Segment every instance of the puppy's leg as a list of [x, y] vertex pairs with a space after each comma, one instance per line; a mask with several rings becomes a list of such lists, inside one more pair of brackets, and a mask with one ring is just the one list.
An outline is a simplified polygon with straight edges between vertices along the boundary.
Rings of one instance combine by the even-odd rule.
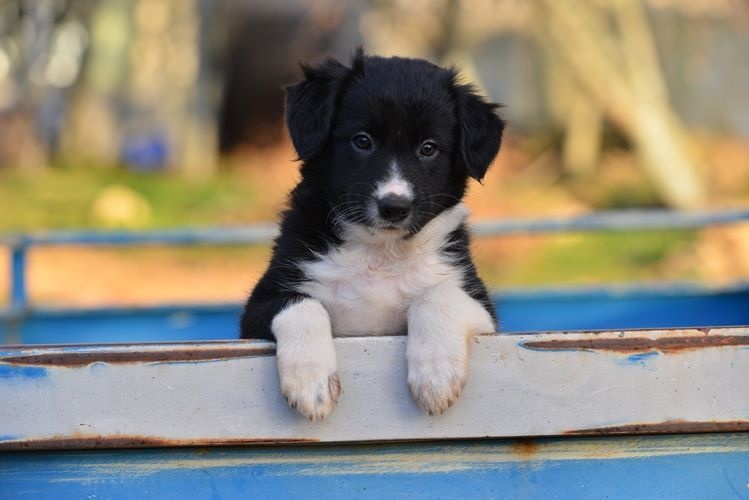
[[494, 323], [490, 315], [484, 307], [454, 284], [447, 283], [431, 288], [412, 304], [408, 311], [408, 333], [407, 346], [408, 382], [413, 396], [419, 405], [431, 415], [443, 413], [459, 396], [466, 382], [470, 338], [477, 333], [486, 333], [494, 331]]
[[311, 420], [320, 420], [327, 416], [333, 409], [339, 397], [341, 390], [329, 316], [327, 311], [317, 300], [305, 298], [300, 301], [290, 303], [276, 314], [271, 323], [271, 329], [277, 344], [277, 365], [282, 393], [292, 407]]

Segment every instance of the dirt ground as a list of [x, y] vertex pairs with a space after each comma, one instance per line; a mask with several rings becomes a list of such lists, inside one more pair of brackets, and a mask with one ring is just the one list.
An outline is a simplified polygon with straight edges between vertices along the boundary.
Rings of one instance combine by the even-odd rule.
[[[242, 302], [264, 271], [271, 250], [268, 245], [254, 247], [142, 248], [108, 248], [56, 247], [35, 249], [29, 254], [28, 281], [32, 299], [35, 303], [51, 306], [75, 307], [193, 302]], [[606, 248], [599, 248], [597, 262], [571, 262], [559, 269], [560, 262], [576, 256], [575, 248], [593, 245], [577, 236], [563, 237], [560, 244], [573, 246], [555, 260], [540, 260], [550, 253], [548, 249], [540, 248], [541, 242], [535, 237], [489, 238], [477, 239], [474, 243], [474, 252], [482, 275], [491, 287], [524, 284], [596, 283], [600, 278], [593, 272], [586, 274], [587, 268], [609, 268], [607, 281], [638, 281], [680, 279], [696, 279], [714, 283], [727, 283], [740, 279], [749, 279], [749, 225], [722, 229], [712, 229], [701, 233], [695, 244], [677, 246], [658, 261], [640, 265], [636, 260], [620, 270], [621, 264], [606, 255]], [[0, 284], [9, 283], [9, 252], [0, 250]], [[8, 291], [4, 285], [0, 292], [0, 303], [7, 303]], [[535, 282], [528, 283], [533, 273]]]
[[[266, 264], [260, 253], [267, 254], [268, 249], [218, 250], [209, 253], [163, 248], [127, 250], [61, 247], [35, 250], [30, 253], [28, 283], [33, 301], [51, 306], [72, 306], [130, 305], [177, 302], [213, 302], [242, 301], [263, 271]], [[0, 281], [7, 282], [8, 257], [6, 251], [0, 259]]]

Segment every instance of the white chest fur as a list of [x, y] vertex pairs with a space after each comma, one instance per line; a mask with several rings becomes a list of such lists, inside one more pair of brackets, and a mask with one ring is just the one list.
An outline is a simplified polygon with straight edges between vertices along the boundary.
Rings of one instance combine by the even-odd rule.
[[408, 239], [390, 234], [372, 233], [362, 228], [351, 228], [346, 232], [344, 243], [302, 266], [308, 280], [298, 289], [321, 302], [331, 316], [333, 335], [381, 335], [406, 333], [406, 313], [411, 304], [429, 288], [447, 282], [460, 286], [461, 272], [441, 251], [448, 235], [467, 218], [467, 209], [461, 204], [444, 212], [428, 223], [419, 233]]

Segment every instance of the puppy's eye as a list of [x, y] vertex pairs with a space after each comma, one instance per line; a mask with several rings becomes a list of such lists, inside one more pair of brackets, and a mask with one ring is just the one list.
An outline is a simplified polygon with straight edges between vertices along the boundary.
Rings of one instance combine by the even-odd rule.
[[430, 158], [435, 156], [439, 152], [437, 145], [432, 141], [425, 141], [421, 146], [419, 152], [419, 156], [426, 158]]
[[361, 133], [356, 135], [352, 139], [352, 143], [355, 148], [361, 151], [368, 151], [372, 149], [372, 140], [367, 134]]

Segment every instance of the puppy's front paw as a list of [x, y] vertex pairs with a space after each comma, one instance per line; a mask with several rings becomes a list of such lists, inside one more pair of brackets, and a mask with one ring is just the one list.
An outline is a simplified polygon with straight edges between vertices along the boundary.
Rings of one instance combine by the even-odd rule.
[[455, 402], [460, 395], [466, 382], [466, 370], [462, 362], [445, 358], [408, 362], [408, 383], [412, 394], [416, 402], [430, 415], [440, 415]]
[[469, 340], [475, 333], [492, 331], [494, 326], [492, 317], [484, 307], [453, 282], [449, 280], [430, 289], [419, 299], [414, 301], [408, 311], [408, 337], [406, 353], [408, 364], [408, 381], [411, 392], [417, 403], [431, 415], [440, 414], [452, 405], [460, 395], [467, 380], [469, 352]]
[[281, 392], [290, 405], [310, 420], [322, 420], [333, 410], [341, 392], [341, 388], [337, 368], [336, 356], [331, 333], [330, 320], [327, 312], [320, 303], [311, 299], [306, 299], [296, 303], [292, 303], [274, 317], [272, 324], [272, 330], [276, 340], [276, 353]]
[[320, 364], [304, 364], [287, 366], [279, 369], [280, 382], [282, 394], [290, 406], [309, 419], [314, 421], [324, 419], [334, 408], [341, 393], [341, 386], [338, 373], [335, 369], [331, 369]]

